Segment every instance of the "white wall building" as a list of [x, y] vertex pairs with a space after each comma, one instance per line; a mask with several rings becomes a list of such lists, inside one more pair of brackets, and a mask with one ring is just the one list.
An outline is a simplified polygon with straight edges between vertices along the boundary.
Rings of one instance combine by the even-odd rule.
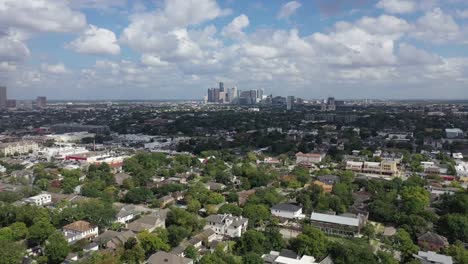
[[35, 204], [35, 205], [40, 206], [46, 205], [52, 203], [52, 197], [51, 195], [47, 193], [42, 193], [44, 194], [41, 194], [27, 198], [24, 201], [28, 203]]
[[235, 237], [241, 237], [243, 233], [247, 230], [248, 220], [247, 218], [239, 217], [228, 214], [219, 214], [217, 215], [211, 215], [206, 218], [206, 224], [205, 229], [210, 228], [218, 235], [228, 236], [232, 238]]
[[290, 219], [297, 219], [306, 217], [302, 214], [302, 208], [298, 206], [290, 204], [286, 204], [284, 203], [282, 204], [278, 204], [272, 207], [271, 209], [271, 213], [273, 216]]
[[79, 220], [63, 227], [62, 229], [65, 237], [69, 243], [72, 243], [82, 239], [87, 239], [96, 237], [98, 234], [98, 228], [97, 226], [93, 226], [88, 222]]
[[26, 154], [30, 152], [34, 152], [38, 150], [39, 147], [37, 143], [32, 141], [22, 141], [20, 142], [4, 143], [0, 144], [0, 157], [3, 153], [3, 156], [9, 156], [17, 154]]

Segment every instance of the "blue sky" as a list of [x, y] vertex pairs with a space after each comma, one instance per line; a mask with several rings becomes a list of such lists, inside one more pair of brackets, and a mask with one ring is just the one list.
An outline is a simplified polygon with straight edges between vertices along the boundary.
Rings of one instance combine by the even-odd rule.
[[298, 0], [294, 1], [272, 0], [150, 0], [142, 1], [118, 0], [0, 0], [0, 84], [8, 85], [10, 98], [31, 99], [39, 95], [45, 95], [52, 99], [193, 99], [202, 98], [207, 88], [214, 86], [220, 81], [240, 89], [264, 88], [266, 92], [278, 95], [293, 95], [305, 98], [321, 98], [332, 95], [338, 98], [468, 98], [468, 2], [463, 0]]

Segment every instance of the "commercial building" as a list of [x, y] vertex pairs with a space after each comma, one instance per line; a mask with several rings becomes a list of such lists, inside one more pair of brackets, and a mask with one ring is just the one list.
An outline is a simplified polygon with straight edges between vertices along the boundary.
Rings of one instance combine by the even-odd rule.
[[346, 164], [346, 170], [350, 170], [355, 172], [359, 172], [373, 174], [377, 174], [391, 176], [399, 176], [400, 172], [397, 165], [397, 162], [393, 161], [384, 160], [380, 162], [363, 162], [347, 161]]
[[340, 215], [319, 213], [313, 212], [310, 219], [312, 225], [318, 228], [323, 232], [330, 235], [335, 235], [347, 237], [352, 237], [358, 235], [367, 222], [367, 216], [362, 214], [344, 214]]
[[6, 86], [0, 86], [0, 109], [2, 108], [6, 108], [7, 106], [7, 90]]
[[36, 102], [36, 106], [39, 108], [43, 108], [47, 107], [47, 97], [41, 96], [39, 97], [37, 97]]
[[447, 138], [450, 139], [463, 138], [464, 136], [464, 134], [462, 130], [458, 128], [447, 128], [449, 129], [445, 129], [446, 135]]
[[36, 142], [30, 141], [23, 141], [19, 142], [5, 143], [0, 144], [0, 156], [9, 156], [17, 154], [26, 154], [30, 152], [34, 152], [38, 150], [39, 148], [38, 144]]
[[304, 153], [300, 152], [296, 154], [296, 164], [301, 165], [307, 166], [311, 166], [318, 163], [323, 162], [321, 161], [325, 158], [326, 154], [320, 153]]
[[287, 96], [286, 105], [288, 106], [286, 107], [288, 111], [292, 110], [294, 105], [295, 97], [293, 96]]
[[336, 110], [335, 99], [334, 97], [330, 97], [325, 101], [327, 102], [322, 103], [321, 108], [322, 111], [334, 111]]

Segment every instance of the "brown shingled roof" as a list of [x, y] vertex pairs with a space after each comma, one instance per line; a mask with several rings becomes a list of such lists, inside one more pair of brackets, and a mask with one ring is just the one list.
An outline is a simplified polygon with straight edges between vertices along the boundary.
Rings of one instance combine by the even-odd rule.
[[89, 222], [80, 220], [67, 225], [63, 227], [63, 229], [72, 230], [82, 232], [92, 229], [93, 227]]

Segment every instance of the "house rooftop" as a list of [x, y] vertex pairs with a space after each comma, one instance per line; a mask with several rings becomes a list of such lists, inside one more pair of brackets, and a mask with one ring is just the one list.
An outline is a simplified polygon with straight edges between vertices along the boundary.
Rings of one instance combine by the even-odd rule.
[[162, 251], [160, 251], [156, 253], [152, 255], [151, 255], [147, 262], [149, 264], [186, 264], [193, 263], [193, 260], [188, 258], [180, 257], [176, 255]]
[[63, 227], [63, 229], [76, 231], [81, 232], [83, 232], [94, 228], [90, 223], [86, 221], [80, 220], [67, 225]]
[[311, 220], [314, 221], [324, 222], [338, 224], [343, 225], [354, 226], [358, 227], [360, 224], [360, 218], [356, 216], [354, 218], [350, 215], [344, 216], [328, 214], [317, 213], [313, 212], [311, 215]]
[[272, 207], [273, 210], [278, 210], [290, 212], [296, 212], [303, 208], [300, 207], [292, 204], [282, 203], [281, 203]]

